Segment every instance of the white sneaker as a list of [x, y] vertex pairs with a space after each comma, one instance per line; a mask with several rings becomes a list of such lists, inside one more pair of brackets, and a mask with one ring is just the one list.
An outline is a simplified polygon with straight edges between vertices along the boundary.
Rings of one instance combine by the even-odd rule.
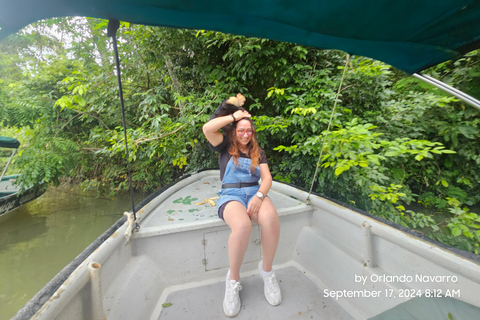
[[264, 293], [267, 300], [272, 306], [276, 306], [280, 304], [282, 300], [281, 292], [275, 275], [273, 271], [267, 272], [263, 271], [263, 260], [259, 264], [259, 270], [262, 277], [264, 281]]
[[226, 286], [225, 295], [224, 299], [223, 304], [224, 313], [229, 317], [233, 317], [237, 316], [240, 311], [241, 306], [241, 302], [239, 292], [242, 288], [241, 284], [235, 280], [231, 280], [227, 274], [226, 282]]

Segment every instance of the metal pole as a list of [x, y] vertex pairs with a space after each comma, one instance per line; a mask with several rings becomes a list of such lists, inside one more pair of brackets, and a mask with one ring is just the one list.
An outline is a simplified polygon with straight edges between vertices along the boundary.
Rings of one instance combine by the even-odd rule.
[[13, 157], [15, 154], [17, 150], [16, 148], [12, 153], [9, 160], [8, 161], [5, 168], [4, 169], [0, 178], [0, 182], [2, 180], [5, 175], [6, 172], [9, 165], [13, 158]]
[[444, 87], [459, 95], [472, 102], [478, 105], [480, 105], [480, 101], [461, 91], [432, 77], [428, 75], [422, 75], [422, 76], [431, 81], [437, 84], [442, 87]]
[[443, 90], [464, 101], [474, 107], [480, 110], [480, 101], [461, 91], [442, 82], [427, 75], [422, 75], [415, 73], [414, 72], [413, 76], [424, 81], [437, 87]]
[[134, 222], [137, 218], [136, 215], [134, 199], [134, 195], [132, 183], [132, 176], [130, 166], [128, 145], [126, 127], [125, 112], [123, 96], [123, 92], [121, 80], [121, 71], [118, 50], [117, 44], [116, 33], [119, 27], [119, 20], [110, 20], [108, 24], [108, 36], [112, 38], [113, 45], [115, 56], [116, 67], [117, 73], [117, 78], [119, 90], [120, 103], [121, 103], [122, 120], [124, 135], [127, 168], [129, 181], [129, 185], [131, 200]]

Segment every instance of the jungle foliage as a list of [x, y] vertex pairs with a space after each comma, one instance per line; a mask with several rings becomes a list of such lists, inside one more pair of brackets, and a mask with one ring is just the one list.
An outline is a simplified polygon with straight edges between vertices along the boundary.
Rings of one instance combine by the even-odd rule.
[[[182, 30], [123, 24], [118, 34], [127, 122], [127, 132], [135, 189], [154, 190], [189, 172], [217, 166], [217, 161], [201, 132], [201, 127], [223, 99], [240, 92], [247, 97], [246, 108], [254, 115], [260, 142], [267, 155], [272, 173], [276, 179], [310, 189], [318, 162], [320, 166], [313, 188], [315, 192], [334, 198], [408, 227], [416, 228], [443, 242], [478, 254], [480, 239], [480, 218], [468, 209], [480, 202], [480, 148], [479, 111], [439, 90], [379, 61], [354, 56], [348, 61], [345, 53], [332, 50], [319, 50], [292, 44], [202, 30]], [[2, 135], [13, 135], [24, 143], [12, 169], [23, 173], [21, 182], [26, 185], [45, 182], [58, 184], [62, 178], [80, 182], [83, 187], [112, 195], [128, 188], [123, 137], [117, 85], [110, 40], [106, 36], [106, 21], [80, 18], [62, 18], [37, 22], [0, 43], [0, 118]], [[431, 68], [425, 72], [480, 99], [480, 51], [474, 51], [455, 61], [449, 61]], [[407, 209], [412, 201], [442, 215]], [[344, 78], [334, 113], [332, 111], [344, 72]], [[330, 132], [325, 132], [332, 116]]]

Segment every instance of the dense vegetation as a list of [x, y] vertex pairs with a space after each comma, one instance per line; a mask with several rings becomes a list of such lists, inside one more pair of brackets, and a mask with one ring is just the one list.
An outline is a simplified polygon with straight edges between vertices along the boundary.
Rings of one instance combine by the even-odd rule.
[[[218, 165], [201, 132], [201, 127], [222, 100], [240, 91], [247, 97], [246, 107], [254, 115], [262, 146], [265, 150], [274, 177], [310, 190], [321, 151], [321, 160], [313, 190], [406, 226], [421, 229], [433, 238], [478, 254], [480, 239], [480, 218], [467, 208], [480, 202], [480, 148], [479, 111], [443, 92], [378, 61], [330, 50], [319, 50], [291, 44], [200, 30], [180, 30], [124, 24], [118, 34], [121, 59], [130, 153], [135, 189], [153, 190], [188, 172]], [[111, 50], [111, 40], [106, 37], [106, 21], [91, 19], [70, 18], [41, 21], [0, 42], [0, 109], [1, 135], [15, 136], [23, 142], [21, 153], [15, 160], [13, 169], [23, 172], [22, 182], [26, 185], [45, 182], [58, 184], [62, 178], [76, 180], [85, 188], [112, 195], [127, 188], [124, 144], [116, 78]], [[480, 99], [480, 51], [474, 51], [455, 61], [448, 61], [425, 72]], [[407, 209], [413, 201], [424, 206], [415, 211]], [[424, 214], [422, 208], [429, 208], [444, 214]], [[339, 98], [332, 114], [341, 81]], [[325, 132], [332, 116], [330, 133]]]

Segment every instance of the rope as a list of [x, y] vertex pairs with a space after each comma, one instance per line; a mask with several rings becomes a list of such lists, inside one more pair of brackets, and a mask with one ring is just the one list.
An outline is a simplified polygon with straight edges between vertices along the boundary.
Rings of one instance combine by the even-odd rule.
[[340, 84], [337, 93], [336, 97], [329, 122], [327, 128], [325, 136], [320, 153], [319, 159], [318, 159], [315, 172], [313, 178], [309, 193], [307, 197], [306, 202], [308, 204], [310, 204], [310, 196], [312, 192], [318, 170], [321, 164], [321, 159], [328, 135], [333, 117], [336, 107], [339, 96], [345, 76], [348, 65], [350, 61], [350, 56], [351, 55], [347, 54], [347, 58], [344, 69]]
[[116, 33], [120, 25], [118, 20], [109, 20], [107, 30], [107, 36], [112, 38], [113, 45], [115, 56], [116, 67], [117, 73], [117, 78], [119, 90], [120, 104], [121, 102], [122, 119], [124, 135], [125, 146], [126, 154], [126, 159], [129, 181], [129, 185], [132, 207], [133, 216], [133, 220], [132, 225], [135, 221], [135, 225], [134, 229], [138, 231], [139, 226], [136, 222], [137, 218], [136, 215], [134, 199], [134, 194], [132, 184], [132, 177], [130, 167], [129, 154], [127, 136], [126, 129], [125, 110], [124, 105], [123, 92], [121, 80], [121, 73], [119, 57], [117, 44]]

